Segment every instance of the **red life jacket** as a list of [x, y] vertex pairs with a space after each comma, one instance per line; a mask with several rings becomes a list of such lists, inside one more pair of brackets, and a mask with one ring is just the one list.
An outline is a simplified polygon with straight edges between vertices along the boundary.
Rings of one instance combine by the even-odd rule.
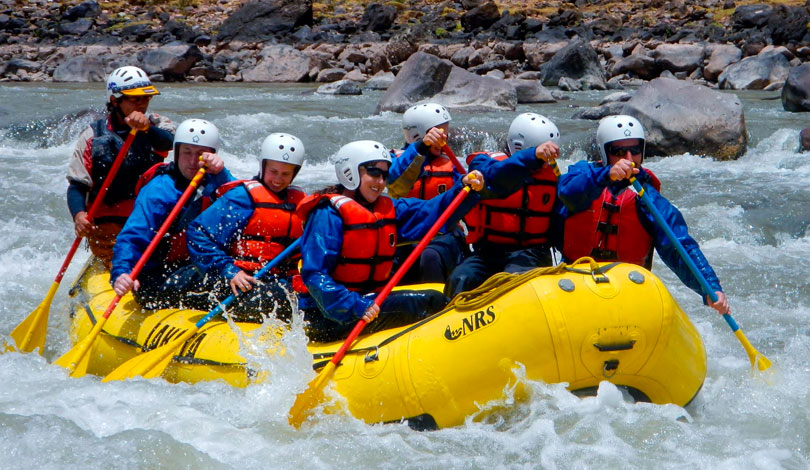
[[[468, 229], [467, 243], [473, 244], [482, 241], [496, 244], [529, 247], [548, 243], [551, 216], [556, 197], [557, 179], [551, 167], [545, 165], [531, 173], [531, 179], [524, 182], [522, 188], [505, 198], [484, 200], [465, 216]], [[468, 156], [468, 162], [477, 155], [487, 155], [499, 162], [509, 157], [503, 153], [486, 153], [482, 152]]]
[[[425, 164], [419, 177], [406, 197], [414, 197], [427, 200], [445, 192], [454, 185], [454, 165], [446, 155], [442, 154], [438, 156], [434, 156]], [[394, 153], [397, 158], [404, 152], [399, 150]]]
[[[287, 187], [285, 199], [281, 199], [278, 195], [256, 180], [243, 180], [226, 183], [217, 190], [218, 197], [236, 186], [244, 186], [253, 202], [254, 210], [245, 227], [229, 248], [229, 254], [234, 257], [236, 266], [248, 272], [254, 272], [260, 269], [269, 261], [273, 259], [290, 244], [302, 234], [302, 222], [296, 214], [296, 205], [307, 196], [303, 191], [295, 187]], [[288, 270], [273, 270], [279, 272]]]
[[[589, 256], [598, 261], [620, 261], [635, 264], [650, 269], [652, 264], [654, 246], [652, 237], [642, 225], [637, 212], [638, 196], [628, 186], [615, 196], [606, 187], [600, 196], [594, 200], [589, 209], [575, 214], [566, 219], [564, 231], [563, 254], [566, 259], [572, 261], [584, 256]], [[651, 176], [651, 184], [656, 190], [660, 190], [660, 181], [650, 170], [644, 169]]]
[[351, 198], [335, 194], [320, 194], [306, 197], [298, 206], [298, 215], [304, 221], [310, 211], [316, 207], [322, 199], [328, 199], [330, 203], [338, 212], [343, 222], [343, 240], [336, 267], [330, 274], [333, 279], [352, 291], [366, 293], [380, 290], [388, 280], [392, 267], [393, 256], [396, 248], [396, 216], [393, 202], [389, 197], [380, 196], [370, 210]]

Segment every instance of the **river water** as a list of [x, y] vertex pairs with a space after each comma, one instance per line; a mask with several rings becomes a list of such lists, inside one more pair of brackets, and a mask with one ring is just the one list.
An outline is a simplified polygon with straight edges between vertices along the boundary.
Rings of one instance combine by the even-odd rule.
[[[286, 413], [298, 392], [313, 378], [300, 325], [284, 338], [289, 354], [271, 360], [249, 352], [261, 345], [246, 344], [246, 354], [274, 377], [270, 382], [237, 390], [218, 382], [192, 385], [140, 380], [102, 385], [97, 377], [72, 378], [51, 362], [68, 349], [67, 288], [88, 254], [78, 253], [51, 307], [48, 344], [44, 355], [0, 354], [0, 468], [177, 469], [325, 468], [471, 468], [620, 469], [633, 468], [810, 469], [810, 325], [810, 264], [805, 261], [810, 249], [810, 156], [797, 153], [799, 129], [807, 126], [806, 115], [785, 113], [768, 92], [742, 92], [749, 135], [749, 151], [736, 162], [718, 162], [690, 154], [644, 162], [662, 179], [663, 192], [682, 210], [692, 233], [715, 268], [732, 304], [733, 314], [753, 344], [775, 363], [772, 375], [752, 375], [746, 355], [727, 325], [657, 259], [654, 268], [702, 334], [708, 354], [708, 376], [700, 394], [687, 408], [629, 403], [615, 388], [605, 383], [596, 397], [581, 399], [569, 394], [561, 384], [530, 383], [531, 401], [503, 407], [509, 400], [480, 406], [503, 410], [460, 427], [432, 432], [416, 432], [401, 424], [368, 426], [347, 416], [323, 416], [296, 432], [286, 424]], [[80, 130], [91, 120], [80, 111], [100, 108], [105, 98], [102, 85], [4, 84], [0, 88], [0, 334], [6, 335], [42, 301], [74, 237], [65, 201], [67, 160]], [[344, 142], [372, 138], [393, 147], [401, 145], [400, 114], [373, 114], [380, 92], [357, 97], [314, 96], [309, 85], [162, 85], [149, 110], [177, 120], [196, 116], [213, 121], [221, 130], [225, 163], [238, 178], [255, 175], [261, 139], [272, 131], [292, 132], [305, 142], [308, 159], [296, 183], [311, 191], [336, 181], [328, 159]], [[585, 143], [597, 124], [569, 119], [576, 107], [595, 105], [605, 92], [586, 92], [554, 105], [522, 105], [517, 110], [538, 112], [552, 118], [562, 131], [562, 169], [584, 157]], [[470, 150], [497, 150], [515, 113], [455, 113], [451, 145], [459, 155]]]

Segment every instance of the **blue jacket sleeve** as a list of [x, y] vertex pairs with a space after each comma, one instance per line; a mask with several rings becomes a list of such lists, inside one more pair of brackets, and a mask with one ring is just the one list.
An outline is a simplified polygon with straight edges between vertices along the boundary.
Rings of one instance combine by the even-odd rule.
[[581, 161], [569, 167], [567, 173], [561, 176], [558, 183], [558, 198], [563, 204], [567, 213], [573, 214], [586, 210], [610, 183], [610, 167], [598, 166], [586, 161]]
[[137, 196], [132, 214], [128, 218], [122, 230], [117, 237], [114, 247], [110, 279], [111, 285], [120, 274], [130, 273], [158, 231], [160, 227], [178, 199], [180, 195], [169, 175], [160, 175], [148, 183]]
[[[392, 164], [389, 170], [389, 176], [387, 184], [388, 193], [393, 198], [398, 198], [405, 197], [411, 190], [416, 182], [423, 174], [426, 161], [431, 158], [430, 148], [424, 144], [421, 139], [408, 145], [401, 155], [392, 157]], [[454, 169], [453, 174], [454, 183], [459, 181], [464, 177]]]
[[[680, 211], [650, 185], [645, 185], [645, 191], [666, 222], [670, 227], [710, 286], [713, 290], [722, 292], [722, 288], [715, 272], [701, 251], [697, 242], [689, 235], [687, 225]], [[653, 217], [639, 201], [637, 205], [641, 221], [653, 236], [655, 248], [664, 262], [678, 277], [685, 285], [700, 295], [705, 300], [705, 296], [698, 280], [691, 271], [665, 233], [656, 223]]]
[[351, 291], [334, 280], [330, 274], [336, 268], [338, 256], [343, 242], [343, 224], [337, 212], [329, 204], [318, 207], [311, 212], [305, 225], [301, 240], [302, 265], [301, 274], [310, 295], [315, 301], [321, 313], [327, 318], [341, 324], [353, 323], [360, 319], [373, 300]]
[[399, 156], [393, 156], [388, 178], [387, 185], [389, 195], [393, 198], [405, 197], [410, 191], [421, 174], [426, 159], [425, 155], [420, 154], [417, 147], [421, 140], [409, 144]]
[[483, 174], [488, 193], [488, 198], [504, 198], [519, 190], [530, 173], [542, 167], [544, 162], [535, 157], [535, 146], [520, 151], [501, 161], [495, 160], [485, 155], [478, 155], [470, 162], [469, 171], [478, 170]]
[[187, 234], [188, 247], [192, 262], [204, 272], [216, 273], [223, 276], [229, 281], [241, 270], [234, 265], [234, 258], [228, 254], [228, 248], [247, 224], [254, 211], [253, 203], [243, 185], [232, 189], [215, 201], [213, 205], [200, 214], [190, 225]]
[[[418, 241], [424, 236], [462, 189], [463, 185], [459, 181], [449, 190], [429, 200], [424, 200], [417, 198], [403, 198], [394, 200], [397, 223], [397, 232], [398, 243], [404, 243]], [[481, 197], [475, 192], [471, 192], [444, 225], [442, 232], [451, 232], [461, 218], [474, 207]]]
[[146, 134], [152, 148], [158, 151], [167, 151], [172, 150], [174, 135], [169, 131], [156, 126], [152, 124]]

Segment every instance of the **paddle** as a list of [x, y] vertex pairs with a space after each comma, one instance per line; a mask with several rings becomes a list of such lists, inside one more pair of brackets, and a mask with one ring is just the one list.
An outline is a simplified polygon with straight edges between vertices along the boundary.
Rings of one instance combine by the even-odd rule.
[[[102, 316], [96, 323], [88, 335], [80, 341], [70, 350], [54, 362], [54, 363], [70, 370], [72, 377], [80, 377], [86, 374], [89, 358], [89, 351], [102, 330], [103, 326], [121, 299], [122, 295], [116, 295]], [[204, 176], [206, 171], [204, 166], [197, 173], [153, 238], [143, 254], [129, 274], [133, 281], [137, 279], [140, 272], [173, 222]]]
[[[681, 257], [692, 273], [698, 280], [705, 295], [709, 296], [714, 303], [719, 299], [672, 230], [649, 198], [642, 186], [634, 176], [630, 176], [630, 180], [632, 184], [645, 206], [650, 212], [659, 226], [665, 233], [678, 252]], [[730, 314], [726, 313], [723, 317], [745, 350], [753, 367], [757, 367], [761, 371], [765, 371], [771, 367], [771, 361], [755, 349], [744, 334]]]
[[[4, 352], [15, 350], [22, 352], [31, 352], [38, 348], [41, 355], [46, 341], [47, 329], [50, 305], [65, 273], [82, 240], [82, 236], [77, 235], [45, 298], [38, 307], [31, 312], [10, 334], [16, 346], [7, 343]], [[122, 145], [96, 197], [87, 214], [88, 221], [92, 221], [120, 167], [135, 137], [137, 130], [132, 129]]]
[[[361, 318], [334, 356], [314, 379], [309, 383], [307, 389], [298, 395], [289, 413], [288, 422], [297, 429], [321, 399], [323, 389], [330, 380], [341, 360], [366, 325], [366, 321]], [[470, 192], [471, 187], [465, 186], [462, 191], [458, 194], [395, 273], [374, 300], [375, 305], [380, 306], [432, 239]]]
[[[225, 311], [236, 299], [236, 295], [231, 294], [201, 319], [191, 328], [175, 339], [157, 348], [139, 355], [127, 361], [117, 368], [104, 378], [101, 382], [106, 382], [141, 376], [145, 378], [154, 378], [161, 375], [175, 355], [189, 339], [195, 335], [204, 324]], [[259, 279], [289, 256], [301, 244], [298, 238], [254, 275], [254, 278]]]
[[466, 170], [462, 165], [457, 158], [454, 153], [446, 143], [442, 148], [442, 152], [450, 159], [456, 170], [459, 174], [464, 175], [468, 172]]

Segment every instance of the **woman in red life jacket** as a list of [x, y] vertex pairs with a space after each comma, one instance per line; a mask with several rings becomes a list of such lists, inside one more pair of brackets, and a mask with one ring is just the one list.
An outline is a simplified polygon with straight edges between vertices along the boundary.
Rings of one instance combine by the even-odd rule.
[[[174, 162], [167, 164], [159, 164], [150, 173], [151, 179], [140, 190], [132, 213], [118, 236], [114, 249], [110, 280], [116, 293], [122, 295], [133, 288], [136, 300], [144, 307], [150, 309], [174, 307], [200, 308], [208, 305], [208, 292], [202, 292], [203, 274], [190, 262], [186, 241], [186, 227], [202, 211], [217, 188], [233, 179], [220, 157], [216, 154], [220, 142], [218, 129], [210, 122], [200, 119], [188, 119], [179, 125], [174, 140]], [[197, 190], [185, 204], [136, 280], [132, 279], [129, 274], [196, 174], [204, 163], [207, 171]]]
[[289, 279], [297, 273], [297, 256], [281, 264], [262, 280], [254, 279], [253, 274], [274, 258], [302, 234], [302, 222], [295, 213], [296, 206], [306, 195], [300, 188], [290, 185], [304, 164], [305, 148], [300, 139], [288, 133], [273, 133], [264, 139], [261, 148], [259, 173], [254, 179], [229, 182], [219, 188], [215, 202], [192, 222], [188, 231], [188, 245], [192, 261], [206, 275], [206, 280], [215, 294], [212, 298], [221, 299], [231, 294], [246, 293], [228, 311], [235, 321], [262, 321], [263, 317], [272, 315], [287, 320], [293, 311], [287, 294], [292, 292]]
[[[343, 146], [336, 155], [335, 168], [339, 184], [307, 197], [299, 204], [298, 214], [305, 223], [301, 246], [303, 261], [301, 274], [308, 292], [299, 296], [299, 305], [308, 324], [307, 334], [314, 340], [335, 340], [345, 337], [360, 318], [372, 323], [365, 330], [374, 331], [413, 323], [443, 308], [448, 299], [441, 293], [434, 291], [399, 291], [391, 293], [379, 308], [372, 300], [392, 275], [392, 260], [398, 241], [420, 241], [462, 188], [462, 180], [442, 194], [429, 200], [413, 198], [392, 199], [382, 194], [391, 162], [389, 150], [377, 141], [356, 141]], [[477, 197], [469, 195], [446, 225], [451, 227], [475, 204]], [[464, 177], [463, 182], [478, 190], [484, 185], [480, 173], [474, 172]]]
[[[68, 180], [67, 203], [74, 221], [74, 229], [77, 236], [87, 237], [89, 246], [93, 254], [105, 261], [110, 261], [116, 236], [133, 209], [136, 187], [139, 177], [151, 167], [165, 158], [172, 145], [174, 126], [169, 120], [156, 114], [146, 115], [150, 99], [159, 93], [143, 70], [132, 66], [116, 68], [107, 78], [107, 116], [93, 123], [81, 133], [68, 165]], [[87, 218], [88, 207], [93, 203], [123, 143], [131, 129], [138, 130], [131, 147], [92, 221]]]
[[[404, 112], [402, 120], [403, 132], [407, 146], [394, 154], [387, 186], [389, 195], [394, 198], [407, 197], [417, 197], [421, 199], [430, 199], [446, 191], [462, 178], [463, 174], [456, 169], [448, 155], [443, 153], [450, 127], [451, 115], [444, 106], [432, 102], [413, 106]], [[438, 235], [425, 249], [419, 259], [402, 279], [406, 283], [416, 283], [431, 282], [444, 283], [448, 275], [462, 260], [468, 253], [463, 232], [458, 226], [449, 233]], [[395, 268], [403, 262], [413, 250], [414, 245], [401, 245], [396, 250], [394, 264]]]
[[469, 168], [482, 171], [488, 187], [482, 192], [482, 202], [465, 217], [469, 232], [467, 240], [474, 248], [474, 254], [466, 258], [452, 273], [445, 287], [445, 292], [450, 296], [476, 288], [492, 275], [501, 272], [514, 273], [552, 264], [550, 250], [555, 228], [556, 176], [548, 162], [559, 155], [559, 130], [548, 118], [534, 113], [524, 113], [514, 119], [508, 131], [506, 152], [480, 152], [468, 156]]
[[634, 174], [655, 205], [718, 297], [718, 301], [713, 303], [706, 297], [704, 302], [721, 313], [729, 312], [728, 302], [716, 275], [694, 239], [689, 235], [687, 225], [680, 211], [660, 194], [660, 182], [652, 172], [642, 166], [646, 141], [642, 124], [632, 116], [618, 115], [604, 118], [600, 121], [596, 138], [601, 158], [597, 163], [582, 161], [570, 166], [567, 173], [560, 178], [559, 197], [564, 206], [560, 211], [565, 219], [562, 247], [563, 257], [570, 262], [587, 255], [599, 261], [621, 261], [651, 268], [654, 247], [665, 263], [686, 285], [703, 297], [701, 286], [666, 235], [647, 211], [630, 184], [629, 177]]

